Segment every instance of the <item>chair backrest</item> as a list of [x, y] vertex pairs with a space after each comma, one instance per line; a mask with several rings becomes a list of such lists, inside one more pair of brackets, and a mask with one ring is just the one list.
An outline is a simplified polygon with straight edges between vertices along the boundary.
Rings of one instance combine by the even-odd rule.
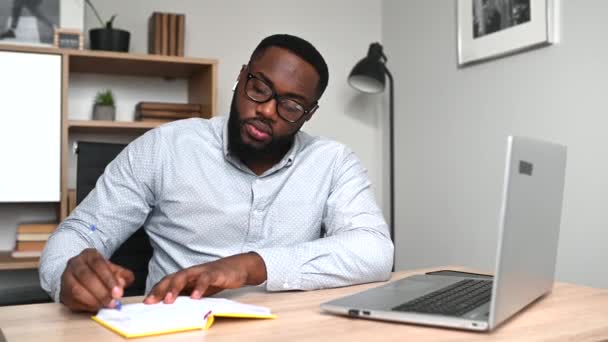
[[19, 269], [17, 270], [0, 270], [0, 306], [30, 304], [52, 302], [52, 300], [41, 287], [40, 284], [38, 269]]
[[[76, 201], [78, 205], [89, 193], [95, 187], [97, 180], [103, 173], [106, 167], [122, 150], [127, 145], [121, 144], [83, 142], [78, 142], [77, 157]], [[144, 295], [146, 280], [148, 273], [148, 265], [153, 252], [147, 234], [142, 226], [122, 244], [114, 253], [110, 259], [111, 262], [132, 270], [135, 276], [135, 281], [129, 288], [125, 289], [125, 296]]]

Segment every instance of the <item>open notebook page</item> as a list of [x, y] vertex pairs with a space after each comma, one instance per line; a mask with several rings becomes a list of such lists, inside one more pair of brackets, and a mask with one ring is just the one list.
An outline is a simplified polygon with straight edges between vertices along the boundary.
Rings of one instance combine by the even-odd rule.
[[252, 318], [276, 318], [269, 309], [264, 307], [240, 303], [222, 298], [205, 298], [196, 300], [180, 295], [173, 304], [166, 304], [162, 303], [148, 305], [141, 303], [123, 305], [121, 310], [109, 309], [101, 309], [96, 316], [92, 317], [95, 321], [125, 337], [139, 337], [199, 329], [208, 329], [213, 322], [213, 316]]

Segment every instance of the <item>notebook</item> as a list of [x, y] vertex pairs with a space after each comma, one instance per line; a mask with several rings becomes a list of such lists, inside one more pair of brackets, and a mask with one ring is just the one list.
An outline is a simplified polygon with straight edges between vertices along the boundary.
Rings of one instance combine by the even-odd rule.
[[123, 305], [121, 310], [111, 309], [101, 309], [92, 319], [107, 328], [126, 338], [132, 338], [195, 330], [205, 330], [210, 328], [214, 321], [214, 317], [251, 318], [271, 319], [278, 317], [271, 313], [270, 309], [265, 307], [240, 303], [222, 298], [205, 298], [197, 300], [184, 296], [179, 296], [172, 305], [162, 303], [154, 304], [147, 304], [139, 303]]

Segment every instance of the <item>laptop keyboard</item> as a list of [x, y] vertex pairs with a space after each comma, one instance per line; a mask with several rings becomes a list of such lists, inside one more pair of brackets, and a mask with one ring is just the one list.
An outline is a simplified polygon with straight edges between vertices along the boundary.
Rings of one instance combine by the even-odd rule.
[[460, 316], [473, 309], [490, 301], [492, 286], [492, 280], [480, 280], [466, 279], [456, 283], [412, 300], [395, 307], [391, 310], [397, 311], [425, 313], [432, 314], [438, 314], [452, 316]]

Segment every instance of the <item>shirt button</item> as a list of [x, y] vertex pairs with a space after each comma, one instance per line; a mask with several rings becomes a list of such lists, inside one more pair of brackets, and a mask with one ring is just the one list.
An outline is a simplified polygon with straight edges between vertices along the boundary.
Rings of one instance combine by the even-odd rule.
[[289, 285], [287, 282], [283, 284], [283, 288], [285, 289], [289, 289]]

